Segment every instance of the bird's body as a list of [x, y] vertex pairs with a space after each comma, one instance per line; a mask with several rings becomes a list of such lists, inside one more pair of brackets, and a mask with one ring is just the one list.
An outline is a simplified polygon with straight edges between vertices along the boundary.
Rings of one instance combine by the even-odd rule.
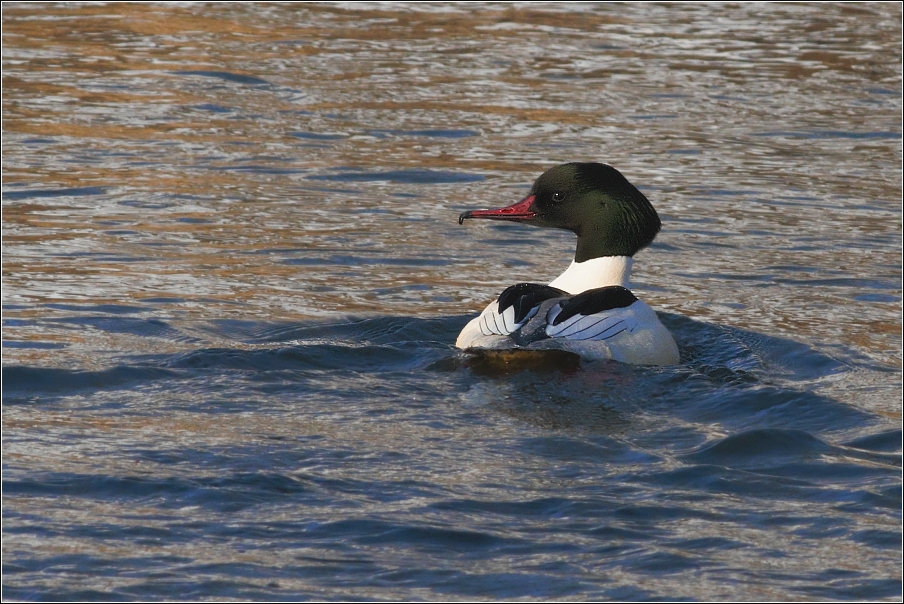
[[568, 350], [590, 359], [609, 359], [634, 364], [666, 365], [679, 362], [679, 353], [673, 337], [662, 324], [653, 310], [630, 291], [629, 280], [634, 253], [651, 242], [660, 228], [660, 221], [649, 201], [613, 167], [595, 164], [567, 164], [549, 170], [536, 181], [530, 194], [524, 200], [506, 208], [465, 212], [459, 219], [483, 218], [570, 229], [578, 235], [578, 243], [574, 261], [565, 272], [548, 285], [525, 283], [510, 286], [461, 332], [455, 345], [463, 349], [500, 349], [515, 348]]

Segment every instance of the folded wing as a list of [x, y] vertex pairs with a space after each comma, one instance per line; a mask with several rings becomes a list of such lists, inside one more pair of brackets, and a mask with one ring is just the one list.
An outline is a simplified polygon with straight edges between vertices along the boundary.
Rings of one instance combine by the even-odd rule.
[[639, 320], [636, 314], [626, 310], [638, 300], [628, 289], [620, 286], [610, 286], [591, 290], [558, 302], [547, 311], [546, 318], [546, 335], [551, 338], [563, 338], [571, 340], [606, 340], [626, 331], [632, 331], [639, 326]]
[[546, 300], [568, 296], [567, 292], [545, 285], [526, 283], [511, 286], [502, 292], [497, 300], [486, 308], [479, 318], [479, 327], [482, 334], [486, 336], [497, 335], [505, 336], [515, 333], [528, 321], [537, 315], [541, 304]]

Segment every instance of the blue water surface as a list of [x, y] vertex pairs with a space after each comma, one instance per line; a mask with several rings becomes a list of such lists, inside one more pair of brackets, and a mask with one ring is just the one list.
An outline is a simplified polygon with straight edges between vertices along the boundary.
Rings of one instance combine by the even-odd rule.
[[[53, 543], [67, 541], [95, 544], [93, 554], [47, 556], [19, 551], [7, 559], [5, 597], [41, 600], [402, 598], [415, 586], [436, 598], [660, 599], [669, 595], [659, 585], [670, 577], [695, 575], [713, 597], [726, 597], [739, 585], [787, 581], [787, 569], [824, 550], [868, 551], [878, 560], [899, 555], [901, 428], [822, 394], [814, 386], [851, 372], [885, 371], [867, 362], [844, 362], [792, 341], [698, 322], [677, 315], [662, 315], [682, 347], [682, 364], [661, 369], [582, 360], [566, 352], [457, 352], [450, 345], [469, 315], [421, 319], [389, 316], [303, 324], [223, 320], [203, 330], [221, 342], [217, 347], [161, 321], [133, 319], [117, 310], [78, 318], [99, 329], [172, 339], [197, 338], [196, 350], [178, 354], [124, 355], [115, 366], [97, 371], [3, 367], [4, 406], [39, 407], [50, 416], [82, 416], [78, 430], [45, 435], [42, 448], [116, 452], [117, 462], [37, 473], [7, 457], [3, 483], [5, 501], [32, 501], [5, 513], [5, 532]], [[893, 599], [901, 586], [893, 577], [881, 582], [837, 566], [795, 574], [792, 592], [801, 598]], [[110, 590], [70, 588], [65, 579], [135, 576], [136, 580]], [[65, 510], [79, 509], [88, 516], [73, 525]], [[28, 447], [20, 433], [5, 436]]]
[[[901, 5], [897, 3], [818, 4], [146, 3], [3, 3], [3, 24], [3, 458], [3, 598], [10, 601], [357, 600], [701, 600], [705, 601], [900, 600], [902, 596], [901, 361]], [[663, 368], [588, 361], [561, 351], [462, 352], [453, 346], [461, 327], [512, 283], [550, 283], [574, 258], [573, 233], [506, 223], [456, 220], [462, 211], [515, 204], [544, 170], [567, 161], [609, 162], [650, 199], [663, 223], [654, 243], [634, 257], [631, 290], [657, 311], [680, 345], [681, 363]]]

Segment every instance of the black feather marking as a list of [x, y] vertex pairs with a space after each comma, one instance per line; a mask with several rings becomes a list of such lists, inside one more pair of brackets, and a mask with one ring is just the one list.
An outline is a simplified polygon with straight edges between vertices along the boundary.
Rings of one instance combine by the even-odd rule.
[[493, 335], [490, 329], [485, 315], [480, 319], [479, 325], [482, 335], [487, 336]]
[[598, 338], [604, 340], [614, 336], [626, 330], [628, 328], [623, 328], [611, 336], [602, 336], [606, 333], [624, 323], [624, 320], [620, 320], [616, 323], [597, 333], [594, 333], [587, 337], [580, 337], [581, 334], [591, 329], [600, 323], [607, 320], [609, 317], [602, 318], [591, 325], [583, 328], [565, 337], [569, 339], [585, 340], [586, 339], [596, 339]]
[[508, 308], [514, 306], [515, 310], [515, 324], [521, 323], [525, 319], [532, 309], [548, 299], [568, 296], [568, 292], [545, 285], [529, 283], [521, 283], [509, 287], [502, 292], [498, 299], [498, 311], [500, 315]]
[[578, 315], [588, 316], [611, 309], [628, 307], [638, 300], [629, 289], [619, 286], [608, 286], [600, 288], [589, 290], [563, 301], [559, 304], [562, 310], [551, 324], [555, 326], [572, 317]]
[[488, 316], [493, 320], [495, 330], [491, 329], [491, 331], [495, 334], [499, 334], [504, 333], [499, 327], [496, 318], [496, 313], [492, 313]]

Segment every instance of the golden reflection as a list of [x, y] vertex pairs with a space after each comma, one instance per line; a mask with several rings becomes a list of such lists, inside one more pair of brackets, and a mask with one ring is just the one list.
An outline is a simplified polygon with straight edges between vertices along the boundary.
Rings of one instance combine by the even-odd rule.
[[[900, 286], [863, 293], [860, 278], [871, 284], [900, 283], [900, 135], [900, 97], [882, 91], [899, 90], [900, 28], [889, 25], [894, 7], [879, 4], [850, 16], [842, 6], [829, 6], [813, 21], [779, 7], [722, 8], [721, 21], [700, 20], [699, 7], [576, 7], [453, 6], [428, 9], [320, 5], [64, 5], [4, 5], [4, 296], [34, 304], [137, 303], [149, 298], [172, 297], [186, 322], [216, 316], [304, 321], [331, 313], [442, 315], [472, 313], [510, 282], [550, 280], [568, 262], [571, 242], [565, 235], [511, 227], [458, 228], [453, 219], [460, 208], [496, 205], [516, 199], [542, 170], [561, 161], [594, 159], [612, 162], [648, 193], [665, 220], [660, 245], [640, 254], [634, 275], [649, 303], [663, 310], [811, 342], [844, 342], [881, 353], [883, 361], [900, 365]], [[426, 184], [378, 177], [401, 169], [486, 177], [476, 182]], [[664, 18], [674, 26], [668, 38], [641, 24]], [[839, 280], [837, 285], [780, 285], [794, 280]], [[343, 170], [374, 175], [370, 180], [343, 179]], [[24, 330], [16, 338], [49, 338], [48, 334]], [[230, 80], [224, 74], [257, 78], [252, 85]], [[67, 196], [66, 192], [96, 186], [99, 192]], [[9, 312], [41, 315], [31, 306]]]
[[[663, 218], [663, 232], [636, 260], [633, 281], [645, 301], [665, 312], [808, 345], [846, 366], [800, 387], [893, 422], [901, 422], [900, 373], [872, 367], [901, 367], [901, 9], [898, 3], [818, 4], [284, 4], [3, 4], [2, 157], [3, 369], [59, 368], [89, 382], [97, 372], [218, 348], [234, 353], [292, 345], [257, 338], [323, 322], [345, 324], [352, 317], [466, 317], [516, 281], [550, 282], [571, 260], [573, 235], [510, 225], [457, 225], [460, 210], [514, 203], [545, 168], [567, 161], [607, 161], [647, 193]], [[4, 555], [11, 560], [10, 586], [31, 580], [25, 600], [57, 589], [179, 600], [183, 593], [148, 591], [161, 584], [193, 583], [240, 564], [289, 570], [277, 579], [243, 575], [242, 582], [275, 597], [314, 593], [347, 600], [350, 592], [330, 592], [297, 568], [346, 568], [388, 558], [385, 544], [338, 543], [334, 561], [307, 540], [306, 527], [364, 515], [435, 521], [437, 493], [489, 501], [574, 494], [580, 504], [607, 497], [596, 530], [616, 528], [613, 538], [581, 533], [566, 547], [541, 548], [522, 558], [522, 570], [562, 568], [588, 585], [604, 573], [608, 593], [707, 600], [752, 599], [847, 597], [856, 592], [802, 592], [801, 584], [900, 580], [900, 557], [849, 537], [866, 530], [898, 531], [899, 518], [874, 512], [898, 494], [879, 473], [837, 487], [807, 473], [803, 495], [733, 492], [730, 474], [762, 480], [763, 474], [741, 471], [691, 477], [671, 442], [640, 451], [631, 442], [611, 465], [530, 453], [529, 441], [615, 434], [619, 442], [690, 432], [708, 441], [732, 432], [727, 422], [686, 420], [681, 409], [657, 415], [642, 404], [624, 414], [580, 397], [629, 379], [614, 364], [588, 369], [568, 353], [456, 355], [451, 351], [427, 371], [446, 371], [468, 383], [439, 402], [414, 388], [405, 410], [381, 377], [352, 369], [234, 377], [232, 367], [170, 380], [68, 387], [60, 397], [49, 383], [3, 408], [5, 470], [30, 481], [72, 475], [74, 485], [155, 480], [191, 491], [243, 471], [266, 473], [266, 455], [288, 452], [281, 477], [315, 493], [340, 485], [324, 506], [302, 506], [294, 499], [228, 512], [168, 493], [166, 485], [149, 497], [4, 493]], [[369, 596], [397, 600], [450, 598], [449, 588], [410, 588], [407, 572], [431, 562], [417, 548], [399, 552]], [[633, 546], [628, 555], [691, 557], [704, 550], [680, 543], [713, 539], [712, 564], [684, 572], [653, 572], [601, 561], [601, 548]], [[661, 504], [681, 513], [658, 524], [657, 539], [621, 537], [636, 509]], [[69, 572], [80, 564], [66, 555], [92, 561], [162, 559], [157, 579], [138, 570]], [[515, 553], [460, 561], [462, 574], [511, 573]], [[371, 483], [406, 485], [406, 497], [343, 491], [345, 484]], [[546, 514], [532, 530], [552, 540], [556, 529], [579, 521], [567, 514]], [[536, 374], [546, 389], [535, 400], [510, 384]], [[266, 543], [206, 533], [264, 527]], [[802, 518], [838, 532], [839, 538], [810, 539]], [[268, 530], [279, 522], [299, 529], [283, 547]], [[592, 490], [606, 473], [628, 476], [614, 491]], [[355, 454], [329, 463], [303, 457], [307, 450]], [[348, 404], [360, 392], [378, 393], [367, 408]], [[270, 378], [313, 385], [283, 388]], [[525, 530], [520, 520], [500, 530]]]

